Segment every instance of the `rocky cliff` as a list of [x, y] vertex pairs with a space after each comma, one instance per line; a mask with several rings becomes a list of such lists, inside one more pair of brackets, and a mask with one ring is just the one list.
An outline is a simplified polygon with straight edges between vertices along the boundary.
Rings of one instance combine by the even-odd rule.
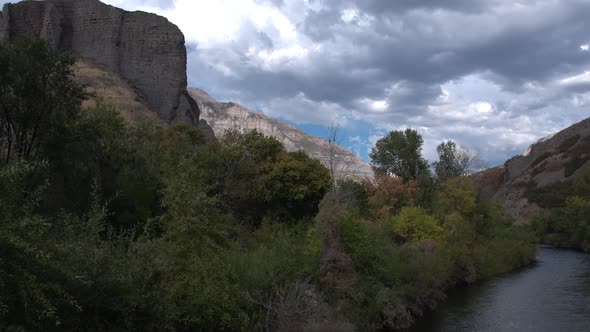
[[541, 210], [540, 206], [531, 201], [531, 195], [543, 188], [551, 188], [555, 185], [568, 183], [583, 173], [590, 171], [590, 118], [548, 137], [543, 138], [529, 147], [523, 155], [513, 157], [502, 166], [484, 171], [472, 176], [480, 194], [493, 197], [502, 203], [505, 211], [510, 214], [518, 221], [524, 222]]
[[186, 63], [186, 52], [183, 33], [165, 18], [152, 14], [141, 12], [128, 12], [118, 8], [104, 4], [97, 0], [47, 0], [45, 1], [22, 1], [16, 4], [6, 4], [0, 14], [0, 40], [11, 40], [19, 36], [40, 37], [57, 49], [70, 52], [99, 66], [108, 69], [122, 78], [135, 90], [150, 110], [156, 113], [158, 117], [168, 123], [179, 121], [186, 122], [197, 126], [199, 121], [199, 111], [196, 103], [187, 92]]
[[[212, 128], [216, 136], [220, 137], [228, 130], [236, 130], [242, 132], [250, 131], [255, 129], [265, 135], [274, 137], [283, 143], [288, 151], [302, 150], [328, 167], [331, 153], [328, 142], [323, 139], [309, 135], [295, 127], [275, 119], [270, 118], [259, 112], [251, 111], [236, 103], [225, 103], [216, 101], [204, 91], [199, 89], [189, 88], [189, 92], [199, 105], [201, 112], [201, 118], [207, 121]], [[361, 160], [341, 146], [336, 146], [333, 154], [336, 174], [340, 177], [351, 177], [357, 179], [374, 176], [369, 164]]]

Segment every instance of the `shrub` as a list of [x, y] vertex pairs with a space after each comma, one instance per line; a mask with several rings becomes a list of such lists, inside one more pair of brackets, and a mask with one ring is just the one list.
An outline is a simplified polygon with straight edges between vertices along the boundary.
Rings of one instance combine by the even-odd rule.
[[435, 218], [429, 215], [424, 209], [416, 207], [403, 207], [399, 215], [398, 215], [392, 219], [392, 228], [394, 233], [407, 241], [415, 240], [416, 241], [428, 239], [440, 239], [443, 234], [443, 229], [438, 224]]

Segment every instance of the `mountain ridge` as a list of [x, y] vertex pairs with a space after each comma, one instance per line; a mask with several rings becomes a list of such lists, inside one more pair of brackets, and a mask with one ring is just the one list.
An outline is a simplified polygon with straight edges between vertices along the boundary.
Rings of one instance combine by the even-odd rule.
[[494, 198], [501, 203], [505, 212], [511, 215], [519, 222], [526, 222], [544, 209], [532, 200], [534, 193], [544, 190], [550, 189], [552, 186], [571, 182], [586, 172], [590, 171], [590, 117], [554, 134], [542, 138], [532, 145], [521, 155], [515, 156], [506, 161], [503, 165], [471, 175], [479, 194]]
[[222, 136], [226, 130], [236, 130], [240, 132], [247, 132], [255, 129], [265, 135], [274, 137], [282, 143], [288, 151], [295, 151], [302, 150], [313, 158], [317, 159], [325, 166], [330, 168], [330, 155], [334, 163], [336, 176], [340, 178], [350, 177], [356, 179], [374, 176], [370, 164], [361, 160], [345, 148], [336, 144], [330, 153], [330, 145], [327, 140], [311, 135], [292, 125], [267, 116], [260, 112], [253, 111], [233, 102], [220, 102], [211, 97], [207, 92], [201, 89], [188, 87], [188, 92], [197, 102], [201, 111], [201, 119], [206, 120], [218, 137]]

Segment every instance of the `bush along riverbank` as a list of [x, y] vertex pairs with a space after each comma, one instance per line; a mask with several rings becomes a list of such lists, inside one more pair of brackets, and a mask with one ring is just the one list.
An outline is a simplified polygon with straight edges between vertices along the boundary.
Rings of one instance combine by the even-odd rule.
[[[414, 182], [408, 182], [388, 177], [381, 177], [372, 183], [366, 183], [364, 188], [356, 190], [344, 190], [326, 196], [316, 219], [316, 234], [324, 240], [320, 256], [322, 261], [318, 280], [329, 302], [338, 309], [360, 330], [400, 329], [410, 327], [425, 311], [433, 309], [445, 298], [445, 291], [454, 285], [471, 283], [477, 280], [500, 274], [529, 264], [534, 260], [536, 249], [533, 236], [527, 227], [512, 225], [511, 220], [502, 215], [499, 206], [493, 202], [477, 200], [471, 182], [466, 178], [456, 178], [438, 185], [427, 202], [430, 208], [419, 205], [419, 199], [425, 188]], [[367, 188], [367, 206], [350, 206], [351, 197]], [[355, 197], [352, 202], [363, 201]]]
[[533, 219], [532, 224], [534, 230], [541, 243], [560, 247], [580, 250], [590, 253], [590, 171], [567, 183], [557, 185], [544, 190], [544, 195], [538, 195], [537, 203], [547, 209]]
[[14, 44], [0, 44], [0, 68], [0, 88], [0, 148], [0, 330], [65, 331], [329, 331], [398, 329], [410, 326], [415, 319], [444, 299], [445, 289], [460, 283], [468, 283], [528, 264], [536, 254], [531, 234], [502, 215], [496, 203], [477, 199], [471, 183], [457, 163], [453, 142], [442, 144], [434, 176], [420, 153], [422, 140], [416, 131], [391, 132], [371, 154], [378, 171], [375, 180], [362, 182], [334, 181], [329, 170], [302, 152], [287, 152], [278, 140], [256, 133], [230, 132], [214, 141], [206, 141], [200, 130], [184, 125], [162, 127], [150, 122], [128, 126], [117, 111], [98, 98], [91, 108], [82, 105], [90, 97], [72, 78], [72, 59], [52, 51], [43, 42], [22, 40]]

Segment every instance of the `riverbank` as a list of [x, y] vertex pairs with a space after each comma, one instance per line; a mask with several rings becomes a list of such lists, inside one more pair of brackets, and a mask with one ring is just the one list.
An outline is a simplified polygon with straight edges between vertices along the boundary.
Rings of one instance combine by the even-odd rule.
[[543, 246], [539, 246], [536, 262], [529, 266], [504, 275], [484, 280], [465, 287], [458, 287], [449, 292], [448, 300], [443, 303], [434, 311], [427, 313], [409, 332], [438, 331], [560, 331], [585, 331], [590, 325], [590, 256], [581, 252]]
[[[444, 215], [435, 209], [433, 215], [422, 209], [412, 207], [403, 209], [393, 217], [387, 216], [374, 219], [360, 216], [357, 212], [347, 211], [341, 206], [330, 207], [325, 201], [316, 220], [321, 227], [335, 229], [324, 242], [331, 241], [333, 258], [325, 258], [326, 263], [320, 270], [320, 284], [330, 304], [340, 309], [340, 314], [360, 330], [391, 330], [409, 328], [426, 313], [436, 308], [438, 304], [444, 302], [447, 293], [457, 285], [468, 284], [505, 273], [527, 265], [534, 261], [537, 249], [529, 227], [511, 225], [510, 220], [505, 220], [495, 204], [479, 201], [464, 216], [457, 213]], [[399, 234], [409, 234], [413, 237], [398, 240]], [[465, 204], [449, 204], [449, 206], [465, 206]], [[435, 232], [440, 226], [440, 234]]]

